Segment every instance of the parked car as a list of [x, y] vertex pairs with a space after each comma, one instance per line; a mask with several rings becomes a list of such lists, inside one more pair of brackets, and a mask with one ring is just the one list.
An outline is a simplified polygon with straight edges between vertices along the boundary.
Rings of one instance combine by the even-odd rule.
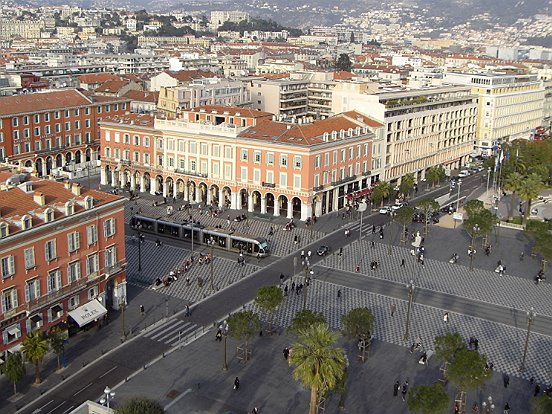
[[393, 211], [391, 207], [387, 206], [380, 208], [379, 211], [380, 214], [386, 215], [392, 212]]
[[404, 206], [408, 204], [405, 203], [396, 203], [395, 205], [391, 206], [391, 209], [394, 213], [395, 212]]
[[324, 256], [330, 253], [330, 249], [329, 246], [325, 245], [322, 245], [318, 247], [317, 252], [316, 252], [318, 256]]
[[[416, 211], [413, 216], [412, 222], [422, 223], [425, 223], [425, 215], [424, 213], [420, 211]], [[434, 224], [438, 223], [440, 215], [439, 212], [436, 211], [431, 214], [431, 222]]]

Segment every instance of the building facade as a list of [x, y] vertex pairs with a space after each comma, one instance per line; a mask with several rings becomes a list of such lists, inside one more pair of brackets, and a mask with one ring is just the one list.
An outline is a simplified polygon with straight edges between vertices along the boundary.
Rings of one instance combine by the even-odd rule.
[[382, 124], [360, 113], [353, 111], [322, 120], [304, 124], [279, 122], [275, 116], [269, 113], [234, 107], [206, 106], [183, 112], [178, 119], [154, 119], [150, 117], [104, 120], [101, 125], [102, 147], [103, 154], [101, 182], [116, 187], [125, 187], [133, 191], [143, 191], [207, 205], [226, 205], [232, 209], [241, 209], [305, 220], [313, 215], [319, 216], [343, 207], [353, 195], [366, 194], [374, 183], [380, 179], [380, 171], [373, 168], [375, 161], [381, 165], [381, 151], [385, 136]]
[[83, 188], [76, 184], [58, 182], [25, 174], [14, 174], [8, 171], [0, 171], [1, 188], [0, 195], [0, 258], [2, 278], [2, 307], [0, 315], [0, 328], [2, 336], [0, 352], [17, 350], [28, 333], [39, 329], [45, 331], [57, 325], [70, 330], [83, 326], [101, 318], [110, 307], [118, 308], [120, 304], [126, 303], [124, 216], [124, 199], [110, 194]]
[[100, 97], [84, 94], [76, 90], [59, 90], [18, 96], [0, 97], [0, 160], [15, 164], [33, 171], [39, 176], [45, 176], [53, 174], [55, 168], [62, 168], [70, 165], [71, 169], [84, 168], [82, 164], [97, 160], [99, 153], [99, 133], [98, 122], [104, 116], [121, 115], [130, 110], [130, 98]]
[[258, 110], [267, 112], [288, 118], [295, 117], [297, 118], [306, 116], [308, 112], [308, 89], [309, 81], [284, 79], [268, 80], [260, 79], [262, 80], [252, 80], [250, 83], [250, 94], [253, 108]]

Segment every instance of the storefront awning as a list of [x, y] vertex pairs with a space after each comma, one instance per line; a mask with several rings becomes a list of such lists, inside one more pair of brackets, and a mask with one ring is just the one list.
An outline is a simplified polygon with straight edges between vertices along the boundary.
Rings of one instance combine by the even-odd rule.
[[107, 310], [98, 300], [94, 299], [86, 304], [77, 308], [73, 310], [68, 313], [75, 321], [81, 327], [101, 317], [107, 313]]

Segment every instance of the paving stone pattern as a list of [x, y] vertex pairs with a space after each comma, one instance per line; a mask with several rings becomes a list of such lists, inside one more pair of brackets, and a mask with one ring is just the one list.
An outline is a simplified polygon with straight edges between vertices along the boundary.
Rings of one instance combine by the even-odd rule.
[[[284, 256], [314, 240], [318, 240], [326, 234], [317, 230], [315, 225], [313, 229], [304, 227], [306, 226], [297, 220], [294, 220], [299, 226], [290, 231], [284, 231], [281, 223], [274, 222], [256, 219], [249, 213], [249, 219], [239, 222], [231, 221], [242, 211], [230, 210], [226, 210], [218, 217], [211, 217], [204, 208], [202, 214], [196, 206], [188, 210], [177, 211], [177, 208], [183, 204], [181, 203], [172, 204], [172, 202], [154, 207], [151, 200], [140, 199], [130, 202], [125, 209], [125, 222], [129, 223], [132, 215], [140, 210], [142, 215], [158, 218], [163, 217], [169, 217], [173, 220], [189, 220], [190, 213], [194, 220], [198, 221], [206, 227], [213, 228], [218, 225], [227, 230], [233, 227], [236, 233], [256, 237], [263, 237], [268, 239], [271, 251], [271, 255], [278, 256]], [[172, 206], [176, 209], [170, 217], [166, 215], [166, 206]], [[294, 245], [294, 236], [297, 235], [299, 241], [298, 245]], [[272, 225], [274, 234], [269, 237], [269, 232]], [[230, 225], [228, 225], [227, 218], [229, 214], [231, 219]]]
[[[154, 242], [146, 240], [141, 246], [142, 264], [142, 271], [138, 272], [138, 245], [134, 238], [126, 236], [126, 255], [128, 264], [127, 271], [127, 282], [145, 285], [152, 285], [158, 277], [162, 278], [178, 268], [183, 268], [184, 263], [191, 257], [191, 251], [164, 244], [158, 248]], [[175, 297], [194, 303], [213, 293], [210, 284], [211, 264], [198, 264], [196, 259], [192, 267], [181, 277], [170, 285], [157, 290], [158, 292]], [[234, 261], [218, 257], [215, 252], [213, 262], [213, 283], [216, 291], [254, 273], [260, 267], [247, 263], [241, 267]], [[198, 278], [203, 279], [203, 286], [199, 287]], [[208, 254], [208, 248], [200, 250], [204, 254]], [[186, 282], [186, 276], [190, 278], [189, 287]], [[198, 251], [194, 251], [197, 259]]]
[[[548, 356], [552, 345], [552, 337], [531, 333], [526, 362], [527, 370], [520, 374], [519, 369], [526, 336], [526, 330], [456, 313], [449, 312], [449, 324], [442, 321], [445, 310], [416, 303], [415, 298], [412, 306], [408, 341], [404, 341], [408, 301], [381, 295], [324, 282], [314, 279], [307, 290], [307, 309], [322, 313], [333, 330], [341, 330], [341, 317], [351, 309], [359, 307], [368, 307], [375, 316], [374, 335], [377, 340], [409, 347], [419, 337], [425, 350], [433, 349], [433, 340], [435, 336], [451, 332], [459, 332], [467, 341], [471, 335], [479, 339], [479, 351], [487, 356], [489, 361], [493, 363], [495, 370], [528, 380], [533, 376], [538, 383], [549, 383], [552, 370], [552, 359]], [[297, 312], [303, 309], [303, 297], [305, 291], [298, 295], [291, 290], [275, 314], [274, 322], [283, 329], [290, 325], [292, 319]], [[252, 309], [259, 313], [264, 321], [268, 321], [268, 316], [263, 313], [251, 302], [246, 305], [246, 309]], [[302, 277], [296, 276], [292, 280], [297, 284], [303, 281]], [[395, 315], [391, 316], [391, 304], [397, 305]], [[433, 357], [429, 364], [439, 364]], [[341, 289], [341, 298], [337, 297], [337, 291]]]
[[[527, 310], [533, 306], [538, 314], [552, 316], [552, 283], [543, 283], [537, 285], [530, 280], [507, 274], [501, 276], [493, 271], [476, 268], [469, 270], [469, 265], [451, 264], [446, 261], [434, 260], [425, 258], [423, 266], [418, 263], [415, 256], [411, 255], [411, 245], [391, 246], [391, 254], [389, 254], [390, 245], [376, 242], [371, 248], [371, 236], [361, 240], [359, 245], [358, 240], [345, 247], [342, 256], [334, 255], [327, 256], [321, 265], [345, 271], [356, 272], [356, 265], [360, 264], [360, 273], [383, 279], [406, 284], [412, 279], [416, 286], [426, 289], [516, 309]], [[370, 271], [370, 263], [373, 259], [378, 262], [378, 270]], [[352, 226], [352, 234], [358, 231], [359, 224]], [[405, 261], [405, 268], [400, 267], [403, 257]]]

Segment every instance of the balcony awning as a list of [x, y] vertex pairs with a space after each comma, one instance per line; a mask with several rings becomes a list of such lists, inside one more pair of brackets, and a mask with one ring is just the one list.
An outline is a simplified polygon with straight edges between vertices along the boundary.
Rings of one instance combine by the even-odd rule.
[[72, 318], [81, 327], [101, 317], [107, 313], [107, 309], [96, 299], [95, 299], [73, 310], [68, 313]]
[[62, 312], [63, 310], [63, 308], [58, 304], [53, 307], [52, 308], [52, 312], [57, 313]]
[[42, 317], [40, 315], [36, 314], [37, 315], [33, 315], [30, 319], [33, 323], [37, 323], [41, 321], [42, 321]]
[[17, 336], [19, 335], [21, 331], [18, 325], [14, 325], [7, 328], [7, 333], [10, 335]]

